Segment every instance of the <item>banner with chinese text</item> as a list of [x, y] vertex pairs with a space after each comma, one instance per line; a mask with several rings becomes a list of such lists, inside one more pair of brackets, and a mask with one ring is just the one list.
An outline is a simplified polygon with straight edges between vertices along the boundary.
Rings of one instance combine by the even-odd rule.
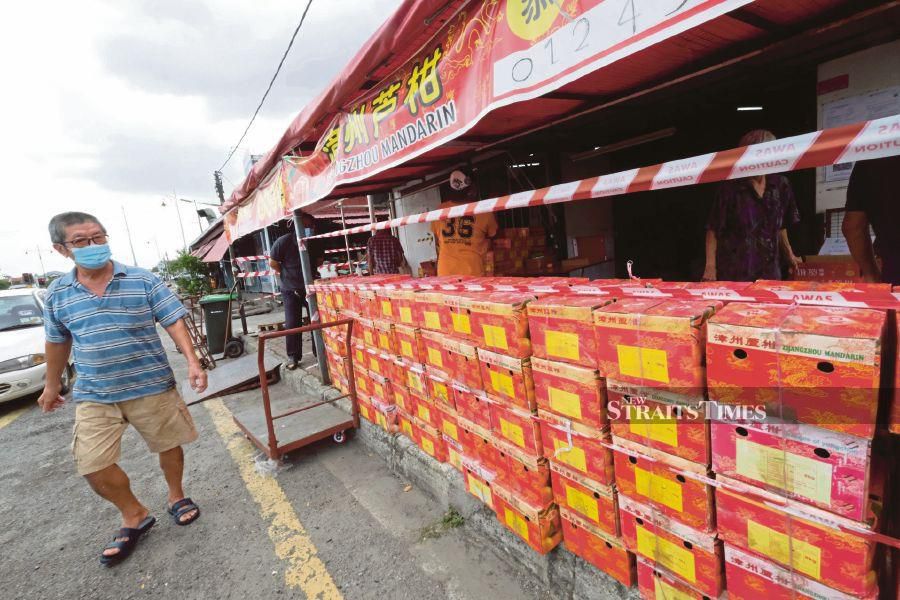
[[510, 104], [536, 98], [614, 62], [749, 3], [754, 0], [477, 0], [455, 15], [419, 53], [335, 120], [309, 156], [284, 158], [286, 206], [299, 209], [327, 196], [338, 185], [356, 182], [403, 163], [467, 132], [491, 111]]
[[224, 228], [227, 239], [232, 242], [241, 237], [259, 230], [284, 218], [292, 215], [292, 211], [288, 208], [284, 191], [283, 166], [279, 166], [271, 176], [253, 194], [248, 202], [226, 213], [224, 217]]

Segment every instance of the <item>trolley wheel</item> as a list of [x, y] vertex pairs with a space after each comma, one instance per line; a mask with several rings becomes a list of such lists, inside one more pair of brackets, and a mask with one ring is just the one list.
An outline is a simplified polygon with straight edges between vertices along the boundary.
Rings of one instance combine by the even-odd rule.
[[335, 443], [341, 444], [345, 442], [347, 438], [346, 432], [342, 430], [333, 434], [333, 439]]
[[226, 343], [224, 350], [224, 355], [229, 358], [237, 358], [244, 354], [244, 343], [240, 340], [236, 339], [232, 339]]

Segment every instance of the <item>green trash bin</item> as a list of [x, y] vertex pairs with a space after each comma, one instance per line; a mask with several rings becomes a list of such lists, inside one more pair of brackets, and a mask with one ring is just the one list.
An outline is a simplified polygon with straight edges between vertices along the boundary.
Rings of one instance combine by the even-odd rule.
[[210, 354], [215, 355], [224, 353], [226, 343], [231, 336], [231, 301], [236, 297], [232, 294], [220, 293], [203, 296], [199, 301], [203, 311], [206, 330], [207, 347]]

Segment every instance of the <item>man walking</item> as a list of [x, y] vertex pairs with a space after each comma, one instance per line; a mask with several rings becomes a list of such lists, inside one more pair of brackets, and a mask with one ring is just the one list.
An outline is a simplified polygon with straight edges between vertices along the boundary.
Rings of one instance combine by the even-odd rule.
[[101, 563], [110, 566], [130, 556], [139, 540], [157, 521], [132, 492], [128, 476], [119, 466], [121, 438], [129, 423], [135, 427], [151, 451], [157, 454], [168, 488], [168, 510], [177, 525], [188, 525], [200, 516], [199, 507], [185, 495], [182, 485], [184, 458], [182, 445], [196, 440], [198, 435], [188, 410], [175, 386], [174, 376], [156, 329], [156, 322], [161, 324], [187, 359], [191, 386], [200, 393], [207, 387], [206, 375], [196, 357], [184, 319], [187, 312], [179, 300], [158, 278], [146, 270], [112, 261], [105, 228], [90, 214], [69, 211], [55, 216], [48, 225], [55, 251], [74, 261], [75, 269], [52, 283], [46, 294], [45, 319], [47, 375], [44, 390], [38, 401], [44, 413], [58, 408], [64, 401], [60, 394], [60, 378], [72, 349], [77, 376], [72, 395], [77, 404], [72, 448], [77, 469], [97, 494], [115, 505], [122, 515], [122, 527], [101, 554]]
[[390, 229], [380, 229], [367, 241], [367, 258], [370, 274], [399, 274], [401, 269], [408, 270], [409, 268], [402, 246], [399, 240], [391, 234]]
[[[278, 238], [272, 246], [269, 262], [270, 267], [278, 274], [281, 280], [281, 290], [285, 315], [285, 329], [300, 328], [302, 321], [301, 309], [306, 301], [305, 283], [302, 273], [298, 242], [293, 231]], [[286, 336], [286, 349], [290, 362], [285, 366], [289, 370], [295, 370], [302, 358], [302, 342], [300, 334]]]

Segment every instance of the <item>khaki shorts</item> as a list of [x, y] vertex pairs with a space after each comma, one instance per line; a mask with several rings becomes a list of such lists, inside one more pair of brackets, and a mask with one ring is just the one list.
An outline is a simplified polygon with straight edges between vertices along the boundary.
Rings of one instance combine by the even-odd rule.
[[139, 432], [151, 452], [160, 453], [196, 440], [198, 435], [188, 409], [178, 391], [174, 388], [169, 391], [119, 403], [109, 404], [89, 402], [77, 403], [72, 448], [78, 473], [84, 475], [96, 472], [117, 463], [120, 458], [122, 436], [129, 423]]

